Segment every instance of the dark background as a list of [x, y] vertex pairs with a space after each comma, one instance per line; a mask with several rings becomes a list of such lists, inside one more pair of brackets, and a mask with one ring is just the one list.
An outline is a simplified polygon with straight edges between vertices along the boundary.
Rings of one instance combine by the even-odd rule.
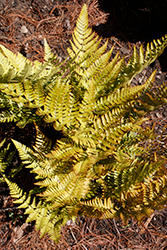
[[[128, 41], [131, 43], [136, 43], [137, 41], [146, 42], [150, 42], [154, 39], [159, 39], [167, 33], [167, 0], [151, 0], [147, 1], [141, 0], [142, 1], [130, 0], [98, 0], [101, 9], [110, 14], [107, 22], [96, 27], [97, 32], [104, 37], [109, 37], [114, 36], [121, 40]], [[160, 56], [159, 60], [163, 71], [167, 72], [167, 49], [165, 49], [164, 54]]]

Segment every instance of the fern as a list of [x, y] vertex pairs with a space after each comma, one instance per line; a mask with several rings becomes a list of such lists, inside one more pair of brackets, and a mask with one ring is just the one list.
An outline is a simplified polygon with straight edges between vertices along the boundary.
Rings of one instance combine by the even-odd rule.
[[[163, 83], [156, 91], [152, 88], [156, 71], [151, 75], [142, 86], [131, 86], [132, 79], [159, 56], [167, 45], [167, 36], [148, 44], [146, 50], [141, 46], [138, 53], [135, 46], [134, 51], [128, 62], [118, 54], [111, 59], [113, 48], [106, 52], [107, 42], [100, 47], [101, 40], [88, 26], [88, 16], [86, 4], [84, 5], [79, 16], [68, 53], [70, 58], [60, 63], [44, 39], [45, 51], [44, 62], [31, 62], [19, 54], [15, 55], [0, 44], [0, 55], [1, 59], [0, 66], [0, 96], [3, 110], [0, 115], [0, 122], [14, 121], [18, 126], [23, 127], [28, 123], [35, 122], [36, 132], [37, 130], [36, 141], [34, 148], [29, 148], [19, 142], [12, 140], [25, 167], [30, 168], [35, 177], [35, 184], [40, 188], [31, 190], [28, 195], [2, 173], [3, 177], [9, 185], [12, 196], [16, 198], [16, 203], [22, 204], [18, 207], [26, 209], [27, 221], [36, 220], [36, 229], [41, 231], [41, 237], [47, 232], [53, 240], [59, 241], [61, 226], [71, 219], [75, 220], [77, 215], [84, 215], [99, 218], [120, 218], [126, 223], [132, 217], [140, 221], [146, 216], [150, 215], [154, 210], [162, 208], [166, 203], [167, 183], [166, 156], [159, 152], [157, 157], [154, 156], [154, 144], [156, 137], [152, 129], [142, 127], [143, 122], [148, 119], [143, 117], [149, 112], [167, 103], [167, 84]], [[62, 132], [62, 138], [56, 141], [47, 138], [41, 131], [40, 126], [47, 123]], [[40, 200], [36, 201], [35, 195]]]

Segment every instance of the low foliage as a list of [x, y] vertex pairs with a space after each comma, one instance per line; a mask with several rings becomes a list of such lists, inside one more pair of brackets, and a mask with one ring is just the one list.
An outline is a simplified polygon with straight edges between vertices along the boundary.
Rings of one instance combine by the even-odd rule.
[[[12, 197], [16, 198], [15, 203], [21, 204], [18, 208], [26, 208], [25, 212], [28, 216], [27, 221], [36, 220], [36, 229], [41, 231], [41, 237], [47, 233], [56, 241], [60, 238], [60, 227], [71, 219], [75, 220], [77, 215], [83, 215], [98, 218], [121, 218], [125, 223], [132, 217], [140, 221], [146, 216], [150, 215], [155, 209], [162, 208], [167, 198], [167, 169], [165, 168], [166, 156], [161, 154], [156, 157], [153, 148], [153, 143], [156, 137], [152, 129], [142, 127], [143, 122], [148, 120], [143, 116], [167, 102], [167, 84], [163, 83], [156, 92], [151, 91], [156, 71], [149, 78], [143, 85], [131, 86], [132, 79], [159, 56], [167, 45], [167, 36], [148, 45], [145, 52], [141, 45], [139, 52], [134, 46], [134, 52], [128, 62], [118, 54], [111, 60], [113, 48], [106, 52], [107, 42], [100, 47], [101, 40], [96, 36], [88, 26], [87, 8], [85, 4], [79, 16], [68, 53], [70, 58], [60, 63], [58, 59], [51, 51], [45, 39], [45, 57], [43, 63], [37, 61], [31, 62], [20, 54], [15, 55], [0, 44], [0, 94], [2, 111], [0, 115], [0, 122], [14, 121], [18, 126], [22, 127], [31, 122], [35, 123], [37, 134], [35, 148], [29, 148], [17, 141], [13, 140], [23, 163], [35, 175], [37, 188], [32, 190], [27, 194], [1, 172], [4, 179], [9, 186]], [[41, 132], [40, 126], [48, 122], [56, 130], [61, 131], [62, 137], [54, 143]]]

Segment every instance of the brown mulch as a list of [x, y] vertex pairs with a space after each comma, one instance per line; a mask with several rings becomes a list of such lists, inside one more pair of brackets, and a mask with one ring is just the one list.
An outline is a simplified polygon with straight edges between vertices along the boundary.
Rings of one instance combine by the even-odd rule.
[[[62, 235], [58, 244], [55, 244], [47, 235], [40, 239], [40, 233], [35, 231], [33, 223], [25, 223], [23, 212], [19, 210], [14, 209], [10, 211], [9, 209], [2, 213], [0, 228], [0, 249], [5, 250], [12, 249], [38, 249], [59, 250], [57, 249], [66, 250], [64, 249], [73, 250], [89, 250], [108, 249], [114, 250], [118, 249], [131, 250], [147, 250], [156, 249], [163, 250], [167, 249], [167, 209], [160, 211], [155, 211], [151, 218], [146, 219], [140, 226], [134, 220], [130, 220], [126, 228], [122, 223], [120, 219], [116, 221], [111, 219], [103, 220], [93, 219], [82, 217], [77, 219], [75, 223], [69, 221], [68, 225], [62, 228]], [[10, 197], [5, 197], [9, 207], [10, 201]], [[11, 220], [6, 221], [7, 216], [11, 216]], [[4, 216], [5, 213], [6, 219]]]
[[90, 16], [90, 22], [92, 26], [100, 23], [104, 23], [108, 15], [104, 13], [97, 8], [97, 1], [90, 1], [92, 0], [84, 1], [62, 1], [40, 0], [32, 1], [34, 0], [17, 0], [11, 1], [1, 0], [2, 2], [0, 12], [0, 42], [4, 45], [11, 50], [15, 52], [19, 51], [23, 54], [28, 58], [32, 60], [39, 59], [43, 58], [43, 38], [45, 37], [53, 50], [56, 53], [61, 57], [64, 57], [66, 54], [66, 49], [69, 45], [69, 40], [73, 31], [77, 18], [85, 1], [87, 3]]
[[[153, 34], [154, 29], [151, 25], [151, 21], [148, 22], [150, 26], [149, 32], [143, 28], [144, 32], [140, 35], [142, 28], [142, 20], [148, 15], [149, 19], [155, 21], [152, 15], [154, 12], [152, 1], [147, 1], [147, 5], [143, 5], [144, 1], [140, 1], [140, 7], [133, 7], [132, 1], [120, 1], [70, 0], [0, 0], [0, 43], [15, 52], [19, 52], [31, 60], [42, 60], [43, 56], [43, 38], [45, 37], [53, 51], [63, 60], [66, 56], [66, 48], [70, 45], [69, 40], [73, 31], [77, 18], [84, 3], [87, 3], [89, 16], [90, 26], [100, 35], [104, 35], [103, 43], [107, 37], [109, 40], [108, 48], [114, 45], [114, 55], [118, 51], [128, 59], [133, 50], [133, 45], [139, 46], [149, 41], [148, 33], [155, 35], [154, 38], [159, 38], [167, 32], [162, 30], [162, 28], [158, 29], [159, 34]], [[144, 222], [140, 225], [134, 220], [130, 220], [126, 227], [122, 224], [121, 220], [99, 220], [82, 217], [78, 218], [74, 224], [71, 220], [66, 226], [62, 228], [62, 235], [59, 244], [55, 244], [47, 235], [40, 239], [40, 234], [34, 230], [34, 223], [26, 223], [24, 214], [22, 210], [18, 210], [13, 204], [7, 187], [4, 183], [0, 183], [0, 250], [25, 249], [29, 250], [40, 249], [82, 250], [99, 249], [115, 250], [119, 249], [126, 250], [163, 250], [167, 249], [167, 208], [160, 211], [156, 211], [150, 218], [146, 218]], [[16, 127], [12, 122], [8, 124], [0, 124], [0, 142], [3, 138], [7, 138], [7, 143], [12, 138], [22, 142], [29, 146], [33, 145], [35, 136], [34, 127], [29, 125], [23, 130]], [[150, 112], [150, 125], [155, 124], [155, 130], [162, 145], [162, 150], [166, 151], [167, 134], [167, 130], [163, 129], [167, 122], [167, 106], [159, 108], [156, 112]], [[142, 84], [149, 75], [156, 69], [155, 88], [167, 79], [167, 74], [164, 65], [167, 64], [167, 58], [163, 56], [163, 61], [156, 60], [154, 64], [148, 67], [134, 79], [133, 84]], [[30, 175], [23, 169], [19, 174], [17, 181], [27, 191], [33, 184]], [[166, 20], [165, 3], [160, 0], [162, 4], [162, 13], [159, 14], [160, 10], [159, 4], [155, 7], [156, 13], [161, 20]], [[16, 155], [11, 166], [16, 167], [19, 162], [18, 156]], [[131, 18], [123, 28], [123, 23], [129, 14], [131, 12]], [[131, 24], [139, 19], [141, 20], [134, 26]], [[110, 32], [114, 32], [112, 36]]]

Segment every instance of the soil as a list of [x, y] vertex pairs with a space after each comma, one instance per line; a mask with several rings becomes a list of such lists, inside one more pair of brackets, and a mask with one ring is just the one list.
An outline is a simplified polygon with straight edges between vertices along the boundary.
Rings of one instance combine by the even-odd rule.
[[[167, 24], [167, 2], [162, 0], [157, 1], [153, 0], [144, 1], [120, 0], [116, 1], [106, 0], [73, 0], [0, 0], [0, 43], [14, 52], [19, 52], [31, 60], [43, 60], [43, 38], [46, 38], [54, 53], [58, 54], [60, 60], [64, 59], [67, 55], [66, 48], [70, 45], [69, 40], [74, 29], [77, 18], [84, 3], [88, 4], [88, 9], [90, 25], [96, 33], [103, 37], [102, 43], [109, 39], [108, 48], [114, 45], [114, 55], [118, 51], [128, 59], [133, 52], [134, 44], [138, 49], [141, 44], [145, 45], [153, 39], [158, 39], [166, 33], [166, 27], [162, 24]], [[104, 220], [100, 220], [83, 217], [78, 217], [75, 223], [71, 221], [66, 226], [62, 228], [62, 235], [59, 244], [55, 244], [47, 235], [40, 239], [40, 233], [35, 231], [34, 224], [25, 222], [26, 217], [21, 209], [17, 209], [13, 203], [7, 187], [5, 183], [0, 183], [0, 250], [24, 249], [31, 250], [38, 249], [85, 250], [89, 249], [114, 250], [120, 249], [125, 250], [148, 250], [150, 249], [163, 250], [167, 249], [167, 208], [160, 211], [155, 211], [151, 218], [146, 218], [140, 226], [135, 220], [130, 220], [126, 228], [120, 220], [115, 221], [111, 219]], [[35, 133], [33, 125], [28, 125], [22, 130], [16, 127], [14, 123], [0, 124], [0, 142], [6, 137], [6, 145], [13, 138], [29, 146], [34, 145]], [[163, 55], [134, 79], [133, 84], [142, 84], [156, 68], [155, 88], [167, 80], [167, 51], [165, 50]], [[149, 114], [150, 120], [150, 125], [155, 124], [155, 131], [162, 140], [162, 149], [166, 155], [167, 129], [163, 129], [167, 122], [167, 107], [166, 105]], [[23, 169], [16, 178], [16, 182], [26, 191], [32, 187], [33, 183], [31, 175]], [[10, 168], [16, 168], [20, 162], [16, 153]]]

